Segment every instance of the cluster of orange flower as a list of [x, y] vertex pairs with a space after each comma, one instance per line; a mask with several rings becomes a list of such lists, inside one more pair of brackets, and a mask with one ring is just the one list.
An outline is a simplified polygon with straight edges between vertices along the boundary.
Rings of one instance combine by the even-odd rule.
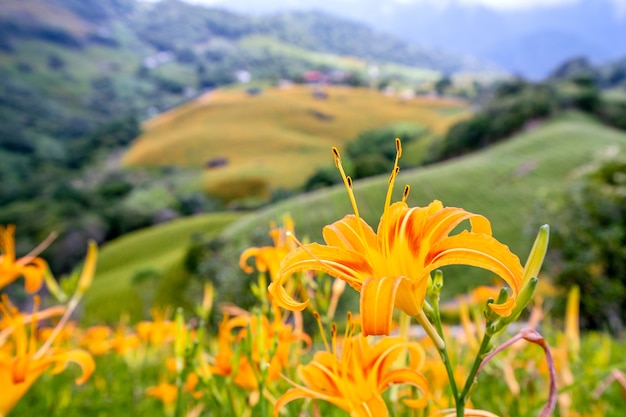
[[[298, 246], [290, 250], [253, 249], [258, 265], [273, 272], [269, 286], [270, 298], [275, 305], [294, 311], [304, 310], [310, 301], [297, 301], [293, 295], [303, 293], [293, 286], [292, 275], [303, 271], [318, 270], [341, 280], [360, 292], [361, 335], [344, 339], [340, 359], [334, 353], [339, 348], [335, 347], [315, 356], [312, 363], [301, 367], [299, 374], [303, 385], [298, 384], [275, 403], [275, 416], [285, 403], [297, 398], [316, 398], [328, 401], [350, 412], [352, 416], [389, 415], [380, 393], [393, 384], [403, 383], [416, 386], [423, 393], [419, 398], [403, 401], [412, 408], [425, 408], [428, 403], [429, 385], [421, 372], [423, 368], [412, 366], [389, 371], [388, 355], [412, 344], [407, 338], [388, 338], [393, 326], [394, 307], [419, 322], [441, 354], [447, 354], [440, 323], [432, 323], [433, 307], [438, 309], [438, 302], [429, 302], [428, 293], [433, 287], [432, 272], [448, 265], [469, 265], [490, 271], [503, 279], [509, 288], [488, 303], [492, 324], [501, 330], [521, 313], [530, 300], [547, 245], [547, 237], [539, 240], [524, 268], [519, 258], [492, 236], [490, 223], [485, 217], [468, 212], [460, 208], [444, 207], [441, 202], [435, 201], [425, 207], [409, 207], [406, 201], [410, 190], [406, 187], [401, 201], [391, 204], [394, 183], [399, 172], [398, 161], [402, 152], [400, 141], [396, 140], [397, 155], [391, 175], [383, 213], [376, 232], [360, 217], [350, 177], [345, 174], [339, 151], [333, 147], [335, 162], [341, 174], [355, 213], [323, 228], [323, 235], [326, 245], [314, 243], [303, 245], [296, 240], [291, 229], [287, 233]], [[453, 370], [449, 367], [442, 371], [438, 365], [437, 374], [449, 375], [456, 401], [467, 401], [466, 390], [458, 394]], [[457, 234], [451, 234], [464, 220], [469, 220], [470, 229]], [[367, 335], [386, 335], [370, 346], [366, 339]], [[486, 412], [464, 410], [465, 415], [490, 415]]]
[[[0, 327], [0, 385], [7, 392], [0, 401], [0, 416], [7, 413], [40, 375], [54, 365], [53, 372], [61, 371], [68, 361], [78, 362], [84, 369], [78, 383], [84, 382], [94, 369], [93, 356], [113, 351], [129, 359], [152, 346], [172, 346], [163, 358], [169, 372], [158, 385], [149, 388], [146, 393], [161, 400], [170, 414], [181, 415], [182, 392], [199, 402], [189, 415], [199, 415], [204, 404], [219, 407], [229, 403], [234, 415], [239, 415], [230, 389], [221, 389], [224, 382], [245, 392], [248, 412], [253, 406], [266, 416], [268, 403], [278, 417], [292, 400], [304, 398], [324, 401], [349, 412], [352, 417], [388, 416], [389, 412], [384, 391], [396, 406], [433, 412], [443, 416], [494, 416], [490, 412], [470, 409], [469, 393], [489, 351], [493, 356], [501, 350], [492, 350], [491, 340], [520, 315], [532, 298], [547, 245], [547, 228], [541, 232], [524, 267], [510, 249], [492, 236], [490, 223], [485, 217], [435, 201], [424, 207], [408, 207], [409, 186], [405, 188], [401, 201], [391, 204], [393, 187], [399, 171], [398, 162], [402, 152], [400, 141], [396, 140], [397, 154], [380, 222], [376, 232], [360, 217], [350, 177], [345, 174], [339, 152], [333, 147], [334, 160], [343, 178], [354, 213], [322, 229], [326, 246], [317, 243], [301, 244], [295, 237], [293, 220], [287, 218], [283, 228], [272, 227], [273, 246], [247, 249], [240, 257], [240, 266], [249, 273], [253, 270], [246, 262], [253, 256], [260, 279], [255, 291], [262, 303], [258, 311], [247, 312], [231, 305], [221, 308], [224, 315], [215, 338], [205, 334], [213, 297], [212, 287], [206, 286], [202, 306], [198, 309], [199, 325], [187, 326], [180, 310], [172, 322], [166, 312], [153, 312], [154, 320], [138, 323], [133, 330], [123, 324], [114, 329], [99, 325], [73, 334], [85, 350], [70, 350], [64, 338], [68, 318], [93, 277], [97, 249], [91, 244], [76, 291], [65, 305], [39, 310], [39, 298], [33, 297], [34, 312], [23, 315], [3, 294]], [[450, 265], [466, 265], [482, 268], [500, 277], [507, 285], [503, 290], [477, 288], [473, 303], [460, 303], [463, 348], [474, 356], [464, 360], [440, 320], [439, 297], [443, 279], [438, 269]], [[12, 226], [0, 229], [0, 288], [23, 276], [27, 293], [38, 292], [47, 275], [46, 263], [34, 254], [15, 260]], [[347, 284], [360, 293], [360, 314], [349, 316], [342, 336], [333, 320], [338, 302]], [[314, 352], [310, 363], [301, 363], [302, 354], [315, 344], [303, 330], [303, 311], [309, 307], [320, 328], [322, 350]], [[310, 273], [315, 270], [335, 278], [327, 292], [312, 293], [307, 289], [317, 278]], [[542, 337], [529, 331], [518, 336], [543, 347], [550, 360], [550, 352]], [[550, 415], [557, 399], [552, 383], [548, 403], [541, 415]], [[59, 316], [56, 326], [38, 329], [38, 322]], [[412, 336], [411, 318], [420, 323], [425, 335]], [[471, 320], [469, 310], [489, 307], [475, 315], [481, 320]], [[469, 229], [452, 235], [464, 221], [469, 221]], [[557, 378], [552, 366], [548, 369], [551, 383]], [[51, 293], [60, 291], [49, 278]], [[471, 369], [464, 386], [463, 372]], [[505, 378], [513, 387], [514, 379], [507, 374]], [[330, 338], [326, 337], [326, 326], [330, 326]]]
[[[52, 368], [53, 373], [62, 372], [69, 362], [76, 362], [82, 369], [82, 375], [75, 381], [79, 385], [88, 380], [96, 366], [90, 354], [83, 350], [65, 348], [57, 343], [67, 321], [92, 280], [96, 261], [96, 247], [91, 243], [87, 256], [76, 290], [65, 305], [54, 306], [40, 310], [41, 299], [37, 294], [29, 300], [32, 307], [32, 313], [24, 313], [10, 301], [8, 295], [2, 291], [0, 306], [0, 388], [2, 392], [0, 399], [0, 415], [6, 415], [42, 374]], [[14, 226], [0, 226], [0, 291], [22, 276], [25, 282], [24, 288], [28, 294], [36, 294], [41, 288], [46, 277], [51, 282], [46, 262], [37, 256], [40, 249], [36, 249], [26, 256], [16, 259], [15, 251]], [[39, 332], [38, 322], [58, 318], [57, 325], [46, 332]]]

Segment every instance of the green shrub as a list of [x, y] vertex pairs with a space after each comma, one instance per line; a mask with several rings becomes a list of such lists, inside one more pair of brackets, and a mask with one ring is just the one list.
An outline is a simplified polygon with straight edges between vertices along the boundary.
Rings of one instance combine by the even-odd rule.
[[439, 154], [433, 157], [436, 161], [465, 154], [505, 139], [521, 129], [531, 120], [549, 117], [559, 105], [552, 86], [547, 84], [529, 84], [518, 80], [508, 83], [503, 83], [495, 89], [494, 97], [486, 104], [483, 110], [470, 119], [459, 122], [450, 129], [439, 148]]
[[626, 300], [626, 156], [612, 148], [603, 158], [581, 169], [578, 178], [558, 195], [551, 195], [547, 206], [553, 223], [552, 254], [548, 264], [557, 284], [566, 288], [576, 284], [581, 288], [581, 325], [588, 328], [606, 328], [615, 333], [621, 332], [626, 318], [626, 311], [622, 308]]

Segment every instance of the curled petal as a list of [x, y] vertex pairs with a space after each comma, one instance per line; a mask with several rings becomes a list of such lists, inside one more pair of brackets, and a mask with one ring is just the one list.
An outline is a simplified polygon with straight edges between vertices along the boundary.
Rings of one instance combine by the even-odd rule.
[[257, 261], [256, 267], [261, 273], [266, 270], [261, 268], [263, 268], [263, 264], [259, 262], [258, 256], [261, 251], [260, 248], [253, 247], [245, 250], [241, 255], [239, 261], [239, 265], [244, 272], [249, 273], [253, 273], [253, 268], [246, 263], [247, 259], [251, 257], [256, 257]]
[[291, 252], [281, 263], [281, 274], [279, 280], [284, 282], [292, 273], [308, 270], [315, 270], [324, 272], [330, 275], [343, 280], [352, 286], [359, 290], [365, 277], [373, 275], [372, 267], [367, 259], [363, 254], [338, 247], [320, 245], [316, 243], [312, 243], [303, 246]]
[[395, 384], [408, 384], [414, 386], [419, 389], [422, 395], [417, 399], [406, 399], [403, 401], [408, 407], [419, 409], [425, 408], [428, 404], [428, 382], [422, 374], [407, 368], [393, 370], [385, 374], [379, 383], [379, 391], [382, 392], [390, 385]]
[[41, 287], [43, 283], [43, 278], [47, 267], [47, 263], [43, 259], [39, 258], [32, 258], [28, 264], [20, 268], [20, 273], [24, 276], [25, 282], [25, 288], [28, 293], [33, 293], [38, 291]]
[[339, 399], [335, 397], [323, 395], [316, 391], [311, 390], [304, 387], [297, 386], [286, 391], [276, 402], [274, 406], [274, 417], [277, 417], [286, 404], [297, 399], [305, 398], [320, 399], [331, 403], [342, 409], [347, 409], [347, 401]]
[[293, 310], [302, 310], [307, 307], [308, 301], [298, 302], [285, 290], [283, 286], [292, 274], [302, 271], [313, 270], [321, 271], [345, 281], [357, 290], [361, 289], [364, 277], [373, 275], [371, 266], [363, 255], [342, 248], [325, 246], [314, 243], [305, 245], [294, 250], [282, 260], [280, 275], [277, 280], [272, 282], [268, 288], [274, 302], [281, 307]]
[[302, 302], [299, 302], [292, 297], [285, 289], [280, 282], [272, 282], [268, 287], [268, 291], [271, 297], [273, 302], [277, 305], [292, 311], [303, 311], [307, 306], [310, 300], [306, 300]]
[[81, 376], [74, 381], [78, 384], [81, 384], [87, 381], [95, 370], [95, 363], [91, 355], [83, 350], [74, 350], [55, 354], [52, 359], [56, 364], [51, 373], [58, 373], [63, 371], [69, 362], [73, 362], [79, 365], [82, 371]]
[[472, 232], [491, 235], [491, 227], [489, 221], [482, 216], [468, 212], [463, 209], [454, 207], [447, 207], [441, 209], [430, 217], [424, 227], [424, 229], [429, 231], [428, 236], [424, 236], [431, 242], [436, 242], [441, 240], [448, 236], [451, 231], [462, 222], [469, 219], [472, 227]]

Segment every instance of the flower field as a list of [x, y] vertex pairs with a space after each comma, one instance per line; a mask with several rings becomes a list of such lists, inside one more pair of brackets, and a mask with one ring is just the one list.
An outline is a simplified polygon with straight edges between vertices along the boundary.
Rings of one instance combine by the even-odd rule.
[[[560, 317], [550, 314], [554, 290], [540, 270], [549, 245], [549, 225], [541, 226], [527, 253], [513, 253], [508, 242], [493, 237], [491, 219], [460, 207], [449, 207], [436, 200], [420, 208], [408, 204], [411, 187], [405, 186], [400, 200], [393, 202], [393, 189], [401, 166], [402, 146], [396, 139], [397, 156], [381, 201], [378, 228], [362, 218], [350, 175], [344, 169], [339, 151], [333, 147], [334, 162], [341, 174], [352, 210], [324, 227], [321, 233], [325, 244], [300, 242], [292, 218], [267, 226], [273, 245], [248, 248], [240, 254], [239, 267], [255, 277], [249, 291], [256, 297], [255, 307], [245, 310], [233, 303], [214, 304], [215, 289], [207, 282], [191, 314], [174, 306], [153, 310], [151, 319], [133, 323], [125, 316], [115, 325], [84, 326], [72, 318], [93, 280], [98, 253], [93, 243], [79, 272], [56, 283], [40, 254], [51, 243], [48, 239], [21, 258], [15, 255], [14, 238], [16, 231], [11, 225], [0, 228], [0, 286], [3, 291], [0, 327], [0, 415], [79, 416], [83, 415], [248, 416], [620, 416], [626, 400], [624, 342], [603, 333], [579, 332], [579, 288], [568, 288], [566, 315]], [[494, 286], [472, 286], [467, 293], [441, 300], [448, 280], [458, 279], [451, 265], [467, 265], [498, 278]], [[348, 292], [359, 297], [358, 308], [344, 316], [336, 311]]]

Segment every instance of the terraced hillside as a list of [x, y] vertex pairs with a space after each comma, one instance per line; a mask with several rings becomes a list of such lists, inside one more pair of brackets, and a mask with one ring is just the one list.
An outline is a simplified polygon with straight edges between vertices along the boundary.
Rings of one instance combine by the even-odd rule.
[[402, 122], [420, 126], [435, 134], [442, 134], [455, 122], [468, 116], [466, 103], [456, 100], [433, 99], [422, 97], [404, 99], [398, 96], [385, 96], [376, 90], [338, 86], [325, 87], [321, 90], [302, 85], [256, 91], [220, 90], [210, 93], [193, 102], [154, 118], [144, 124], [144, 133], [135, 141], [122, 162], [134, 166], [169, 165], [173, 164], [196, 167], [220, 166], [205, 170], [204, 182], [208, 190], [219, 193], [246, 182], [267, 188], [299, 186], [319, 166], [328, 163], [328, 149], [333, 145], [341, 147], [360, 132], [398, 122]]

